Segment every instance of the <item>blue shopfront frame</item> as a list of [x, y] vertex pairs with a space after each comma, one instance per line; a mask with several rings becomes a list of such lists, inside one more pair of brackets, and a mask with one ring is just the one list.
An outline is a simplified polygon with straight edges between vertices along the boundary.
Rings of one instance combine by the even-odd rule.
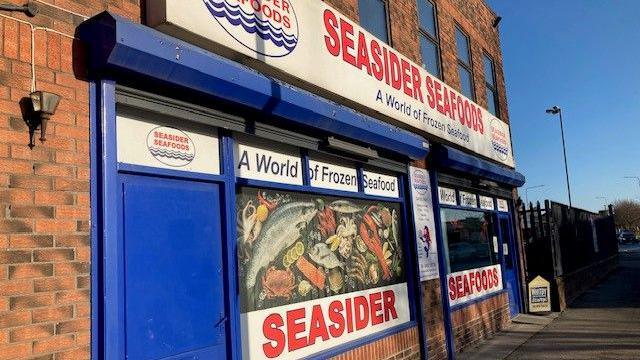
[[[428, 151], [427, 143], [423, 138], [290, 86], [286, 86], [246, 68], [140, 25], [134, 24], [110, 14], [105, 13], [81, 25], [80, 36], [91, 38], [90, 126], [91, 142], [91, 180], [92, 312], [92, 359], [123, 359], [125, 352], [124, 316], [124, 282], [122, 230], [119, 188], [121, 177], [138, 174], [170, 179], [184, 179], [218, 184], [222, 190], [222, 204], [233, 204], [222, 211], [223, 236], [226, 240], [224, 261], [226, 266], [225, 301], [230, 318], [228, 322], [228, 347], [232, 358], [242, 358], [236, 267], [236, 251], [235, 198], [237, 185], [248, 185], [354, 198], [389, 201], [401, 203], [406, 255], [410, 266], [406, 266], [411, 314], [410, 322], [328, 350], [313, 357], [318, 359], [336, 355], [413, 327], [418, 327], [423, 357], [427, 357], [426, 336], [422, 318], [421, 294], [416, 271], [414, 238], [407, 201], [406, 174], [399, 175], [400, 197], [393, 199], [362, 194], [362, 165], [358, 167], [360, 194], [309, 187], [308, 172], [304, 171], [305, 178], [302, 186], [296, 186], [236, 178], [233, 163], [234, 141], [231, 132], [220, 130], [221, 175], [190, 173], [119, 163], [117, 158], [116, 119], [116, 96], [118, 79], [154, 79], [179, 88], [207, 94], [217, 100], [231, 100], [239, 106], [258, 108], [265, 102], [269, 104], [269, 115], [281, 116], [305, 126], [352, 137], [407, 158], [425, 158]], [[178, 41], [183, 48], [181, 62], [161, 48], [160, 42], [172, 46]], [[168, 63], [172, 63], [172, 73], [182, 73], [182, 78], [169, 78], [164, 72]], [[303, 169], [308, 169], [308, 154], [302, 150]], [[195, 67], [203, 78], [194, 77]], [[271, 94], [274, 84], [281, 90]], [[266, 91], [263, 85], [266, 81], [269, 85]]]
[[[148, 168], [118, 163], [116, 156], [115, 120], [116, 114], [116, 87], [120, 79], [144, 81], [150, 80], [182, 92], [186, 91], [244, 109], [251, 109], [266, 115], [286, 119], [301, 127], [351, 138], [409, 159], [424, 159], [430, 150], [424, 138], [259, 73], [244, 66], [110, 13], [103, 13], [81, 24], [78, 35], [89, 45], [91, 162], [92, 329], [92, 359], [117, 358], [123, 351], [123, 336], [118, 324], [122, 323], [123, 311], [119, 303], [124, 287], [121, 277], [108, 275], [123, 271], [119, 261], [118, 208], [114, 196], [118, 193], [118, 174], [151, 173], [168, 178], [185, 178], [184, 172]], [[236, 179], [233, 169], [233, 140], [229, 133], [222, 131], [220, 146], [222, 164], [221, 175], [189, 174], [190, 179], [221, 184], [225, 204], [235, 204], [237, 183], [322, 194], [377, 199], [368, 196], [309, 187], [309, 179], [305, 179], [302, 186], [295, 186]], [[525, 178], [516, 172], [448, 147], [439, 147], [434, 168], [451, 169], [513, 186], [521, 186]], [[423, 357], [427, 357], [426, 335], [422, 320], [421, 289], [416, 272], [415, 257], [411, 256], [408, 277], [412, 318], [411, 322], [329, 350], [316, 357], [323, 358], [341, 353], [414, 326], [418, 326]], [[405, 244], [412, 255], [416, 254], [413, 229], [407, 193], [407, 178], [403, 174], [400, 179]], [[235, 241], [227, 241], [226, 261], [229, 265], [227, 275], [227, 294], [237, 294], [235, 266]], [[431, 170], [431, 176], [438, 246], [442, 249], [439, 206], [437, 194], [438, 172]], [[229, 320], [231, 355], [240, 359], [241, 349], [239, 323]], [[453, 340], [450, 334], [452, 309], [443, 291], [443, 309], [449, 356], [453, 357]], [[235, 239], [235, 220], [235, 215], [226, 210], [223, 215], [225, 237]], [[230, 317], [238, 319], [237, 299], [228, 298]], [[439, 255], [440, 274], [445, 274], [443, 258]], [[446, 289], [446, 276], [440, 276], [441, 289]], [[309, 157], [302, 151], [305, 165]]]
[[[445, 326], [445, 334], [449, 359], [455, 359], [455, 344], [451, 316], [453, 312], [464, 309], [475, 304], [482, 302], [494, 297], [507, 293], [506, 280], [504, 275], [502, 281], [503, 289], [494, 293], [488, 294], [466, 302], [454, 305], [450, 305], [449, 298], [446, 291], [449, 272], [448, 273], [444, 251], [439, 251], [439, 258], [440, 284], [442, 291], [443, 318]], [[509, 206], [509, 212], [499, 212], [497, 204], [497, 198], [493, 196], [493, 204], [494, 210], [482, 209], [478, 207], [468, 207], [457, 205], [452, 205], [440, 204], [438, 190], [439, 182], [438, 178], [439, 170], [431, 170], [431, 178], [432, 196], [434, 204], [434, 216], [436, 224], [437, 244], [440, 250], [445, 248], [441, 218], [441, 209], [450, 209], [467, 210], [490, 213], [496, 223], [494, 225], [496, 233], [502, 242], [502, 237], [497, 220], [501, 217], [507, 216], [512, 219], [513, 213], [512, 201], [508, 200]], [[524, 177], [517, 173], [513, 172], [513, 186], [521, 186], [524, 182]], [[505, 263], [503, 252], [503, 247], [499, 245], [498, 252], [499, 264], [504, 271]], [[455, 187], [456, 199], [457, 204], [460, 204], [460, 190]], [[514, 261], [514, 265], [518, 270], [520, 265], [518, 256], [513, 256]], [[517, 308], [522, 312], [522, 299], [517, 297]], [[472, 158], [468, 155], [462, 155], [455, 153], [459, 156]], [[514, 222], [511, 220], [509, 224], [513, 227]], [[475, 196], [479, 201], [479, 193]], [[484, 160], [475, 159], [476, 162]], [[450, 170], [450, 168], [444, 168], [443, 170]], [[512, 236], [514, 230], [510, 229]], [[434, 156], [437, 158], [438, 152]], [[439, 162], [441, 166], [444, 162]], [[519, 250], [516, 245], [515, 249]]]

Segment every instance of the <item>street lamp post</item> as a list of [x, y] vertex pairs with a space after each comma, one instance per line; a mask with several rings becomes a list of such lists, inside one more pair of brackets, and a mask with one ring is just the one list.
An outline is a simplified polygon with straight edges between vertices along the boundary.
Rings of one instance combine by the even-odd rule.
[[533, 186], [525, 188], [525, 203], [527, 204], [529, 203], [528, 198], [528, 191], [532, 189], [535, 189], [544, 187], [546, 185], [535, 185], [537, 186]]
[[563, 147], [564, 161], [566, 177], [567, 186], [569, 203], [569, 207], [572, 207], [571, 193], [569, 175], [566, 152], [566, 147], [564, 133], [563, 125], [562, 110], [558, 106], [554, 106], [551, 108], [546, 110], [546, 113], [555, 115], [555, 113], [559, 115], [561, 131], [562, 143]]

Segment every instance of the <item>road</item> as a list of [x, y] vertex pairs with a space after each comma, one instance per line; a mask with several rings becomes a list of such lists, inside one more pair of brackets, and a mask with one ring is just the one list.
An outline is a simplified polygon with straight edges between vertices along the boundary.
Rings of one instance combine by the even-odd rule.
[[640, 359], [640, 245], [620, 245], [620, 267], [605, 281], [585, 293], [556, 319], [510, 354], [506, 359]]

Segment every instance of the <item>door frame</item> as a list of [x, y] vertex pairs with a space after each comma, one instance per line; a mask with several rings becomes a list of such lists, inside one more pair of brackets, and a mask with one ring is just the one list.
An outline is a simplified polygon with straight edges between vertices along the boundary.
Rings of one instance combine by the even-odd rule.
[[511, 302], [510, 305], [510, 316], [512, 318], [523, 311], [521, 291], [520, 286], [519, 257], [517, 256], [518, 250], [515, 235], [514, 227], [514, 222], [512, 217], [512, 213], [497, 212], [496, 215], [497, 222], [496, 223], [497, 231], [499, 238], [499, 248], [500, 260], [503, 272], [503, 286], [509, 293], [507, 286], [507, 279], [504, 275], [507, 271], [506, 264], [504, 257], [503, 248], [504, 238], [505, 234], [502, 233], [502, 227], [500, 223], [502, 220], [506, 220], [508, 232], [507, 237], [511, 260], [512, 260], [515, 284], [511, 287], [517, 292], [514, 295], [515, 305], [517, 309], [517, 314], [511, 314]]

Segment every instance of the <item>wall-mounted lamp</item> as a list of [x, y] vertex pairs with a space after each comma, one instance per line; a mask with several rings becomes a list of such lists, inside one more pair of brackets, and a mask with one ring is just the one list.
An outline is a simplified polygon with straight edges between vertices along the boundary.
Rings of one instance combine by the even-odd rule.
[[500, 16], [496, 16], [494, 19], [493, 24], [492, 24], [494, 28], [497, 28], [502, 19], [502, 17]]
[[48, 122], [52, 115], [54, 115], [57, 109], [60, 100], [60, 96], [54, 93], [43, 91], [35, 91], [30, 94], [30, 103], [32, 112], [29, 120], [28, 121], [30, 132], [30, 147], [34, 146], [33, 136], [38, 127], [40, 128], [40, 141], [42, 142], [46, 141], [46, 131]]
[[22, 6], [10, 4], [0, 4], [0, 10], [7, 11], [17, 12], [21, 12], [25, 13], [28, 17], [33, 17], [38, 14], [39, 10], [38, 5], [32, 1], [28, 1], [28, 3]]

